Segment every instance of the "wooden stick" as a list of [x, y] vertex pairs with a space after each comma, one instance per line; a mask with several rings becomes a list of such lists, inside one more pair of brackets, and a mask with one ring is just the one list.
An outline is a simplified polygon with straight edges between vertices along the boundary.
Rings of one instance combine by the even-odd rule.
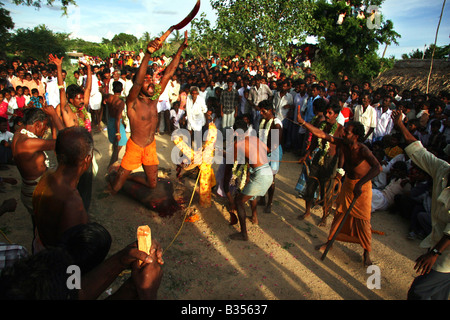
[[342, 220], [332, 238], [328, 243], [326, 248], [321, 258], [321, 260], [324, 260], [327, 254], [334, 242], [336, 238], [343, 226], [348, 216], [356, 203], [357, 197], [354, 197], [350, 206], [344, 216]]

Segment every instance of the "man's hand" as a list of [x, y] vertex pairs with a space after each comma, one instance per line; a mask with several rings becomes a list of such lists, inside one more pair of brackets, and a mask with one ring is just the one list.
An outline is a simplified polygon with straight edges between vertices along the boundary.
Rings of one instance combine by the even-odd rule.
[[399, 127], [400, 126], [403, 124], [402, 121], [402, 112], [398, 110], [393, 110], [391, 116], [393, 120], [395, 126]]
[[185, 49], [186, 48], [188, 47], [188, 33], [189, 32], [185, 31], [185, 36], [184, 41], [182, 45]]
[[431, 253], [426, 253], [418, 258], [414, 267], [414, 268], [418, 274], [423, 275], [428, 274], [431, 270], [435, 262], [436, 262], [437, 256]]
[[48, 105], [45, 99], [44, 100], [42, 106], [42, 108], [41, 108], [47, 115], [52, 116], [57, 115], [56, 112], [55, 108], [51, 105]]
[[298, 108], [297, 119], [298, 123], [301, 125], [302, 125], [306, 122], [305, 121], [301, 116], [300, 108]]
[[49, 56], [49, 63], [52, 63], [56, 65], [57, 66], [62, 66], [63, 58], [64, 57], [59, 58], [55, 55], [51, 54]]
[[152, 54], [157, 51], [162, 47], [162, 42], [158, 37], [150, 42], [149, 43], [147, 47], [147, 52], [150, 54]]

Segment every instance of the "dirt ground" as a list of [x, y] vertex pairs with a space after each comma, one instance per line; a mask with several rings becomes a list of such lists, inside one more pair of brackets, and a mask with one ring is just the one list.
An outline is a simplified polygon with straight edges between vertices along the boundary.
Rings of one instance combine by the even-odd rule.
[[[230, 235], [240, 230], [238, 225], [230, 226], [225, 199], [214, 194], [212, 207], [207, 209], [199, 208], [197, 194], [193, 198], [192, 209], [197, 209], [200, 220], [183, 223], [186, 211], [180, 211], [171, 216], [162, 217], [126, 195], [104, 197], [106, 168], [110, 158], [110, 145], [104, 131], [94, 135], [95, 146], [101, 154], [96, 155], [100, 170], [94, 180], [90, 214], [91, 220], [103, 224], [112, 235], [113, 241], [110, 253], [116, 252], [135, 240], [136, 228], [141, 225], [150, 225], [155, 239], [160, 242], [165, 251], [164, 275], [158, 296], [159, 300], [404, 300], [408, 289], [415, 276], [414, 261], [423, 251], [419, 246], [419, 240], [407, 240], [408, 222], [398, 216], [383, 212], [375, 212], [372, 217], [372, 228], [385, 234], [373, 234], [373, 245], [372, 260], [379, 267], [381, 278], [380, 289], [370, 289], [367, 284], [369, 275], [362, 262], [362, 249], [359, 245], [337, 242], [323, 262], [320, 253], [314, 246], [325, 242], [332, 217], [328, 217], [328, 224], [324, 227], [316, 226], [322, 211], [319, 206], [314, 208], [311, 217], [306, 220], [299, 220], [298, 216], [304, 211], [304, 201], [296, 197], [295, 185], [299, 176], [299, 164], [283, 163], [276, 179], [276, 189], [272, 214], [264, 213], [259, 206], [259, 225], [248, 224], [250, 241], [246, 242], [228, 239]], [[8, 213], [0, 218], [0, 227], [11, 242], [21, 244], [30, 250], [32, 238], [31, 221], [20, 200], [20, 182], [15, 186], [6, 185], [0, 196], [0, 201], [13, 197], [19, 201], [15, 213]], [[169, 158], [173, 145], [168, 134], [156, 137], [160, 167], [171, 171], [169, 175], [175, 186], [189, 198], [196, 180], [188, 178], [180, 185], [175, 182], [175, 167]], [[100, 298], [115, 290], [130, 274], [122, 274]], [[9, 170], [0, 172], [1, 176], [20, 178], [17, 168], [11, 165]], [[287, 153], [282, 160], [297, 160], [291, 153]]]

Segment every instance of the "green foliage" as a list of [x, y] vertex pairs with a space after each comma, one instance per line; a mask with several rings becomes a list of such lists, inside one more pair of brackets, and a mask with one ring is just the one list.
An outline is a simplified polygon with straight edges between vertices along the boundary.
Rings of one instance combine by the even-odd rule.
[[[41, 8], [43, 0], [12, 0], [13, 3], [17, 5], [21, 5], [32, 6], [37, 8]], [[76, 1], [74, 0], [61, 0], [61, 11], [62, 9], [64, 15], [66, 15], [68, 6], [72, 4], [72, 5], [76, 5]], [[49, 6], [53, 6], [56, 0], [45, 0], [45, 4]]]
[[[366, 19], [359, 19], [352, 15], [350, 7], [346, 6], [345, 1], [334, 1], [330, 3], [324, 0], [319, 0], [316, 3], [313, 15], [316, 25], [311, 30], [311, 35], [318, 37], [318, 45], [320, 49], [319, 62], [325, 69], [330, 78], [337, 79], [346, 74], [351, 79], [357, 81], [371, 80], [379, 74], [382, 66], [382, 61], [377, 54], [377, 50], [381, 44], [397, 44], [396, 39], [401, 36], [393, 30], [393, 23], [389, 20], [384, 22], [380, 19], [381, 25], [376, 28], [369, 28]], [[337, 21], [338, 17], [341, 12], [346, 12], [346, 16], [343, 23], [338, 26]], [[375, 5], [381, 5], [382, 1], [365, 1], [366, 6]]]
[[425, 51], [425, 53], [422, 51], [418, 49], [412, 51], [411, 53], [402, 55], [402, 59], [431, 59], [433, 54], [433, 50], [435, 47], [434, 58], [435, 59], [445, 59], [449, 57], [450, 49], [450, 45], [441, 46], [436, 46], [432, 43]]
[[303, 0], [249, 0], [245, 1], [233, 0], [211, 0], [211, 7], [217, 11], [217, 24], [213, 31], [214, 34], [222, 38], [223, 43], [229, 48], [233, 48], [240, 53], [246, 49], [254, 51], [263, 56], [270, 56], [273, 52], [284, 53], [287, 51], [289, 44], [295, 41], [303, 41], [306, 37], [305, 30], [309, 29], [312, 22], [311, 15], [311, 1]]
[[40, 25], [32, 29], [18, 29], [14, 35], [10, 38], [9, 50], [17, 55], [24, 57], [33, 57], [40, 60], [47, 61], [49, 54], [55, 54], [60, 57], [65, 56], [66, 48], [65, 43], [68, 38], [68, 34], [60, 33], [55, 33], [47, 28], [45, 25]]
[[11, 30], [14, 28], [14, 24], [11, 17], [10, 16], [10, 12], [2, 7], [5, 5], [1, 2], [0, 3], [0, 39], [2, 39], [2, 41], [0, 41], [0, 52], [4, 52], [6, 48], [6, 44], [9, 39], [10, 35], [9, 30]]

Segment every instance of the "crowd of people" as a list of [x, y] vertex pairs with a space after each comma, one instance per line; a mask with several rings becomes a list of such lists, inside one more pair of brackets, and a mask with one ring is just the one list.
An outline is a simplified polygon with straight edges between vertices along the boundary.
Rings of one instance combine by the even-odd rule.
[[[113, 55], [92, 65], [86, 61], [80, 61], [80, 68], [73, 73], [78, 83], [67, 85], [62, 59], [51, 55], [48, 63], [32, 59], [7, 61], [0, 59], [0, 111], [1, 165], [16, 165], [22, 178], [21, 200], [32, 217], [34, 236], [31, 259], [38, 265], [49, 259], [101, 265], [105, 272], [103, 276], [112, 279], [125, 268], [133, 266], [134, 277], [123, 286], [123, 297], [154, 298], [162, 276], [160, 249], [155, 247], [150, 258], [131, 246], [105, 260], [110, 244], [107, 231], [89, 222], [88, 216], [95, 163], [92, 135], [105, 130], [113, 150], [110, 165], [120, 161], [119, 169], [108, 185], [110, 194], [117, 194], [133, 170], [143, 166], [149, 189], [156, 188], [159, 163], [155, 135], [176, 134], [178, 129], [185, 129], [193, 136], [206, 131], [212, 122], [226, 142], [245, 155], [245, 163], [239, 162], [235, 153], [231, 163], [225, 161], [218, 166], [216, 192], [229, 201], [230, 225], [239, 223], [241, 231], [231, 239], [249, 240], [246, 227], [245, 203], [251, 201], [252, 223], [258, 223], [258, 204], [263, 204], [265, 212], [270, 213], [278, 174], [285, 153], [292, 153], [299, 159], [298, 184], [291, 187], [306, 204], [305, 212], [299, 212], [299, 219], [308, 219], [315, 203], [322, 203], [323, 215], [320, 224], [324, 226], [330, 213], [334, 216], [326, 243], [317, 248], [322, 250], [331, 243], [335, 232], [342, 226], [336, 240], [359, 243], [364, 248], [364, 264], [371, 265], [371, 215], [380, 210], [402, 215], [408, 222], [410, 239], [425, 239], [430, 252], [418, 259], [417, 266], [422, 278], [432, 273], [441, 285], [438, 298], [449, 297], [450, 267], [448, 250], [444, 252], [450, 241], [448, 228], [449, 218], [450, 92], [427, 94], [416, 88], [403, 88], [389, 83], [374, 89], [370, 82], [356, 83], [345, 77], [339, 83], [317, 78], [308, 66], [303, 66], [301, 73], [288, 75], [281, 70], [292, 65], [293, 59], [250, 57], [221, 57], [217, 55], [204, 59], [181, 55], [188, 44], [187, 38], [173, 57], [153, 55], [162, 46], [158, 40], [151, 41], [147, 49], [132, 57]], [[17, 282], [26, 295], [25, 282], [19, 275], [24, 247], [16, 246], [0, 282], [10, 289]], [[86, 267], [83, 277], [89, 284], [78, 297], [97, 297], [105, 285], [91, 268]], [[74, 242], [81, 241], [81, 249], [88, 248], [93, 237], [105, 239], [88, 252], [79, 252]], [[48, 172], [48, 151], [55, 151], [57, 161], [54, 171]], [[422, 297], [429, 293], [420, 293], [416, 281], [408, 294], [408, 298]], [[148, 261], [144, 268], [139, 268], [135, 259]], [[11, 261], [20, 256], [16, 271]], [[119, 160], [119, 152], [124, 146], [126, 155]], [[76, 254], [62, 249], [73, 246]], [[335, 200], [332, 195], [337, 187], [340, 191]], [[5, 202], [6, 211], [11, 211], [11, 204]], [[66, 291], [57, 290], [58, 294], [69, 295]], [[228, 131], [237, 132], [230, 138]]]

